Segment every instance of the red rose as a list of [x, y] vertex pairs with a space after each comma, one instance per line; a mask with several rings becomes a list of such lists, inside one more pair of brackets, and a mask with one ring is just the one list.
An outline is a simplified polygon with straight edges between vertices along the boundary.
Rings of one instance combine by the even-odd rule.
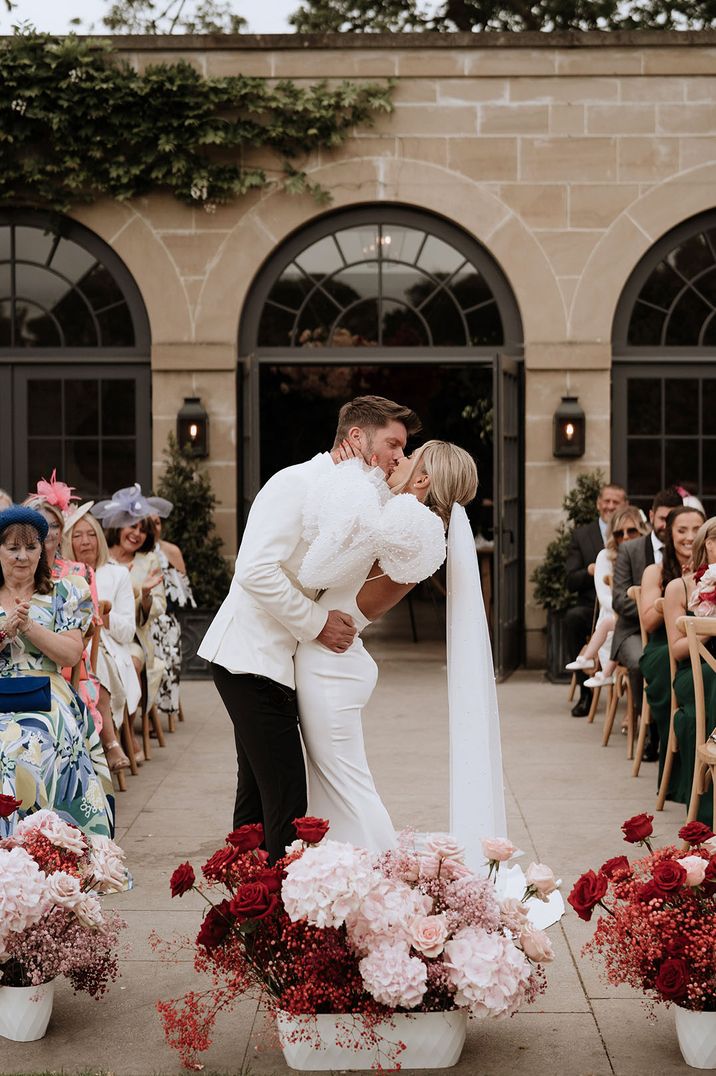
[[204, 919], [196, 940], [198, 944], [204, 945], [207, 950], [215, 949], [223, 942], [230, 930], [232, 925], [230, 914], [229, 901], [223, 900], [220, 904], [210, 909]]
[[716, 854], [710, 858], [710, 859], [707, 865], [704, 880], [702, 884], [707, 893], [713, 895], [716, 891]]
[[624, 840], [630, 843], [636, 844], [645, 841], [653, 832], [652, 821], [653, 823], [653, 816], [642, 813], [625, 821], [621, 827], [624, 834]]
[[590, 921], [595, 907], [601, 900], [607, 891], [608, 885], [608, 878], [601, 870], [597, 875], [592, 869], [584, 874], [578, 879], [568, 897], [568, 901], [580, 918], [586, 921]]
[[671, 1000], [676, 1000], [684, 997], [687, 991], [688, 977], [686, 962], [680, 958], [669, 958], [662, 963], [655, 981], [655, 987], [664, 998]]
[[250, 882], [241, 886], [229, 904], [231, 913], [238, 921], [244, 921], [250, 919], [262, 919], [269, 915], [278, 906], [278, 900], [275, 893], [271, 893], [266, 885], [261, 882]]
[[216, 852], [202, 867], [202, 871], [207, 879], [212, 880], [221, 880], [226, 871], [239, 857], [241, 853], [236, 847], [224, 847]]
[[8, 818], [18, 810], [21, 806], [23, 802], [9, 795], [4, 794], [0, 794], [0, 818]]
[[680, 862], [672, 859], [664, 859], [655, 865], [652, 872], [652, 877], [655, 884], [663, 894], [668, 895], [681, 888], [685, 882], [687, 876], [687, 872]]
[[700, 845], [714, 836], [713, 831], [704, 823], [697, 821], [693, 821], [683, 826], [678, 832], [678, 836], [692, 846]]
[[611, 881], [617, 873], [631, 874], [631, 869], [628, 858], [622, 855], [610, 859], [605, 862], [600, 869], [600, 872], [605, 874]]
[[186, 862], [180, 865], [173, 873], [170, 879], [171, 897], [181, 896], [193, 887], [195, 880], [195, 873], [190, 863]]
[[664, 943], [664, 951], [671, 957], [685, 957], [689, 941], [687, 936], [681, 934], [675, 936]]
[[281, 872], [274, 869], [264, 869], [255, 875], [253, 880], [258, 883], [264, 884], [270, 893], [276, 893], [280, 892], [282, 883], [282, 876]]
[[327, 820], [314, 817], [304, 817], [294, 820], [293, 824], [296, 830], [297, 838], [309, 844], [315, 844], [319, 843], [328, 831], [330, 827]]
[[708, 564], [703, 564], [694, 572], [694, 576], [693, 578], [695, 583], [698, 583], [706, 572], [708, 567]]
[[234, 830], [228, 835], [226, 839], [229, 844], [235, 847], [241, 852], [247, 852], [259, 847], [263, 841], [264, 837], [264, 830], [262, 824], [259, 823], [255, 824], [246, 824]]
[[654, 899], [663, 900], [665, 895], [663, 892], [652, 879], [641, 885], [637, 891], [636, 897], [640, 902], [647, 903]]

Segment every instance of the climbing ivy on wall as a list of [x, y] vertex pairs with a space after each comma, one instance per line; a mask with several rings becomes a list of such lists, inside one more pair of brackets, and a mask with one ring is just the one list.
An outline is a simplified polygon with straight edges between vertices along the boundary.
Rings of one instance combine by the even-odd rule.
[[[157, 190], [168, 191], [184, 203], [209, 210], [253, 190], [279, 184], [290, 193], [310, 192], [318, 201], [329, 201], [329, 193], [309, 180], [297, 163], [311, 150], [340, 146], [359, 125], [370, 125], [376, 113], [391, 111], [392, 83], [320, 82], [302, 87], [289, 80], [270, 81], [244, 76], [205, 78], [187, 61], [149, 66], [141, 74], [116, 54], [110, 43], [71, 36], [62, 38], [21, 31], [0, 43], [0, 204], [38, 206], [60, 211], [107, 196], [124, 201]], [[269, 151], [276, 156], [276, 169], [251, 163], [251, 150]]]

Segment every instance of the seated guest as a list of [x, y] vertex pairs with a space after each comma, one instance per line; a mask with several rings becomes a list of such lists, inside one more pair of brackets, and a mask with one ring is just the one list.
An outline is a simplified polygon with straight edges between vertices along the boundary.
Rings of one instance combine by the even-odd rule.
[[[596, 596], [594, 577], [596, 558], [600, 550], [604, 548], [608, 524], [614, 512], [626, 504], [626, 494], [622, 487], [609, 483], [601, 488], [596, 504], [599, 516], [596, 521], [576, 528], [572, 533], [566, 560], [566, 587], [576, 595], [575, 605], [566, 611], [564, 617], [564, 627], [566, 651], [571, 661], [577, 657], [591, 634]], [[592, 690], [584, 686], [584, 673], [580, 671], [580, 697], [571, 712], [574, 717], [586, 716], [591, 706]]]
[[12, 499], [8, 493], [4, 489], [0, 489], [0, 511], [12, 505]]
[[161, 498], [145, 498], [138, 483], [133, 486], [116, 491], [110, 500], [100, 502], [91, 509], [92, 513], [102, 521], [109, 550], [110, 561], [126, 568], [129, 572], [135, 599], [135, 638], [130, 647], [132, 658], [138, 673], [145, 673], [147, 693], [146, 705], [149, 710], [154, 704], [164, 671], [164, 665], [156, 654], [152, 638], [152, 627], [154, 620], [166, 611], [166, 598], [161, 567], [154, 549], [155, 541], [150, 517], [159, 513], [168, 514], [172, 504]]
[[[17, 505], [0, 512], [0, 745], [0, 771], [3, 791], [23, 803], [14, 820], [43, 807], [53, 810], [88, 834], [110, 835], [111, 819], [106, 790], [111, 790], [111, 781], [98, 736], [79, 699], [60, 673], [63, 666], [76, 664], [82, 654], [83, 636], [92, 619], [92, 601], [88, 586], [76, 575], [53, 581], [43, 546], [49, 528], [46, 519], [37, 512]], [[10, 833], [10, 821], [0, 819], [0, 833]], [[38, 681], [31, 697], [27, 695], [32, 680]], [[32, 707], [22, 699], [32, 697]]]
[[156, 541], [155, 549], [163, 574], [167, 605], [167, 611], [153, 622], [152, 635], [156, 653], [165, 666], [165, 672], [158, 691], [156, 705], [158, 711], [166, 716], [171, 727], [179, 712], [179, 691], [182, 655], [181, 648], [181, 626], [176, 615], [176, 609], [195, 604], [181, 551], [175, 544], [168, 542], [162, 538], [162, 518], [158, 514], [151, 519]]
[[[658, 733], [659, 781], [660, 783], [667, 748], [671, 708], [671, 682], [667, 633], [663, 615], [654, 607], [657, 599], [664, 596], [667, 587], [672, 580], [679, 580], [691, 570], [692, 549], [695, 537], [704, 520], [703, 513], [684, 505], [670, 510], [663, 533], [663, 544], [660, 563], [648, 565], [644, 571], [641, 584], [642, 619], [650, 637], [639, 662], [640, 670], [647, 683], [647, 696], [652, 716], [652, 722]], [[656, 736], [651, 743], [657, 748]]]
[[103, 732], [107, 729], [108, 735], [103, 743], [110, 771], [115, 772], [128, 767], [130, 763], [117, 738], [116, 730], [122, 727], [125, 704], [130, 715], [136, 711], [141, 699], [141, 686], [132, 659], [130, 647], [136, 632], [134, 595], [129, 574], [125, 568], [109, 562], [108, 548], [101, 526], [89, 511], [94, 503], [90, 501], [77, 508], [67, 520], [63, 540], [63, 552], [94, 571], [98, 601], [109, 602], [110, 610], [102, 615], [99, 650], [97, 656], [97, 677], [100, 685], [98, 706], [104, 718]]
[[[700, 584], [694, 580], [694, 573], [702, 566], [716, 563], [716, 517], [712, 517], [699, 527], [693, 540], [689, 556], [691, 569], [681, 578], [673, 579], [665, 589], [664, 614], [667, 634], [673, 655], [678, 664], [673, 686], [679, 707], [674, 717], [674, 727], [679, 750], [675, 755], [669, 790], [669, 798], [688, 805], [690, 801], [695, 763], [695, 726], [696, 718], [693, 677], [687, 639], [677, 626], [678, 617], [694, 614], [694, 610], [700, 606]], [[706, 709], [706, 735], [709, 736], [716, 726], [716, 674], [702, 659], [702, 668]], [[712, 798], [710, 794], [701, 797], [698, 818], [710, 826], [713, 824]], [[692, 513], [692, 522], [702, 516], [693, 509], [684, 509]]]
[[615, 682], [614, 671], [617, 664], [610, 659], [611, 643], [615, 620], [612, 610], [612, 588], [614, 565], [619, 547], [625, 542], [631, 541], [647, 534], [647, 528], [640, 510], [632, 506], [626, 506], [613, 514], [608, 526], [606, 548], [600, 551], [596, 558], [594, 579], [599, 606], [599, 614], [593, 635], [583, 653], [573, 662], [568, 664], [565, 668], [585, 671], [594, 667], [598, 655], [601, 668], [585, 681], [585, 687], [590, 688], [607, 686]]

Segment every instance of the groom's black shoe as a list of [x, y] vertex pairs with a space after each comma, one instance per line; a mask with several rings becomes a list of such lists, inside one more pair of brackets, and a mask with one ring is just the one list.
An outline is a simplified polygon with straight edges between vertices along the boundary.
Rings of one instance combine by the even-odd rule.
[[591, 707], [592, 699], [592, 689], [582, 688], [579, 699], [571, 711], [571, 715], [574, 717], [582, 717], [587, 716]]

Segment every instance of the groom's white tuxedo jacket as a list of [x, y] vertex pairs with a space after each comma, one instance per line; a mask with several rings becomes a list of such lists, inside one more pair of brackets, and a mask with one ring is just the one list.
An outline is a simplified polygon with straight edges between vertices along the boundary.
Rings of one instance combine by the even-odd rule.
[[297, 574], [308, 547], [302, 538], [304, 502], [310, 486], [335, 465], [329, 453], [321, 453], [305, 463], [289, 467], [272, 476], [256, 497], [249, 514], [235, 565], [235, 572], [229, 592], [198, 649], [199, 656], [222, 666], [232, 673], [252, 673], [268, 677], [287, 686], [295, 687], [293, 657], [297, 643], [316, 639], [326, 623], [328, 611], [315, 604], [315, 591], [307, 591], [298, 583]]

